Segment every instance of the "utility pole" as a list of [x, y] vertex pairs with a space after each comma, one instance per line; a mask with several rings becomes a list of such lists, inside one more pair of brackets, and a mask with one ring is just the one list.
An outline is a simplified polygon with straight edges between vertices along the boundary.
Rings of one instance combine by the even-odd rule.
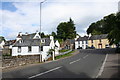
[[[45, 1], [40, 2], [40, 31], [39, 29], [40, 33], [40, 38], [41, 36], [41, 13], [42, 3], [43, 3], [47, 0], [43, 0]], [[39, 62], [42, 62], [42, 58], [41, 49], [41, 37], [40, 40], [40, 57]]]

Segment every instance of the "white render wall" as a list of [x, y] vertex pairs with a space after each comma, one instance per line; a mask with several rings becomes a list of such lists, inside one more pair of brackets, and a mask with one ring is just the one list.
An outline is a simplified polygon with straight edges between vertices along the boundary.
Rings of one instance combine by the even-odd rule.
[[33, 53], [39, 53], [39, 46], [32, 46], [32, 50], [31, 48], [32, 52]]
[[88, 46], [88, 44], [86, 44], [86, 41], [75, 41], [75, 49], [79, 48], [79, 46], [83, 48], [81, 49], [86, 49], [86, 46]]
[[32, 55], [41, 54], [42, 56], [42, 62], [45, 58], [46, 61], [46, 59], [48, 56], [47, 57], [48, 53], [48, 52], [51, 47], [49, 46], [43, 46], [43, 51], [39, 52], [39, 46], [32, 46], [31, 49], [32, 47], [32, 51], [30, 52], [28, 52], [28, 47], [21, 47], [21, 53], [18, 53], [18, 47], [13, 47], [12, 50], [12, 56], [25, 55]]
[[75, 40], [75, 49], [77, 49], [79, 45], [77, 40], [76, 42]]

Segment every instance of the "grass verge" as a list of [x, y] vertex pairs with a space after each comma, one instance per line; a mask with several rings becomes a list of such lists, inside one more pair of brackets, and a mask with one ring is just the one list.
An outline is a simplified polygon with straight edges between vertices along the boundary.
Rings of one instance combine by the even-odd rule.
[[76, 51], [72, 51], [63, 55], [57, 56], [54, 58], [57, 59], [64, 58], [65, 57], [73, 55], [70, 53], [74, 53]]
[[65, 49], [63, 50], [59, 50], [59, 52], [64, 52], [69, 51], [69, 49]]

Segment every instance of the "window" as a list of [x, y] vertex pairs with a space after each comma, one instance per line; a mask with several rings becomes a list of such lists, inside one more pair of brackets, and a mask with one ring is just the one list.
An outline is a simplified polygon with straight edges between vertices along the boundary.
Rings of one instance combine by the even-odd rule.
[[28, 52], [31, 52], [31, 46], [28, 46]]
[[39, 39], [39, 36], [36, 36], [36, 39]]
[[93, 40], [90, 41], [93, 43]]
[[99, 40], [100, 42], [101, 44], [101, 39]]
[[45, 40], [41, 40], [41, 43], [45, 43]]
[[82, 41], [82, 44], [84, 44], [84, 41]]
[[18, 49], [18, 53], [21, 53], [21, 46], [19, 46]]
[[40, 47], [39, 45], [39, 51], [43, 51], [43, 46]]

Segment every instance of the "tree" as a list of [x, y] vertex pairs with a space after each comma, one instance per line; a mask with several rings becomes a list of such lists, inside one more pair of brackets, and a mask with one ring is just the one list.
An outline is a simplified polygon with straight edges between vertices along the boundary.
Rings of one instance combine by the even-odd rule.
[[112, 23], [109, 23], [105, 26], [109, 25], [111, 28], [109, 35], [108, 33], [108, 38], [110, 42], [111, 46], [113, 44], [115, 44], [119, 46], [120, 44], [120, 12], [118, 12], [114, 18]]
[[60, 39], [66, 40], [67, 39], [72, 39], [76, 37], [76, 34], [75, 25], [72, 19], [70, 18], [71, 19], [67, 22], [63, 22], [58, 25], [57, 30], [57, 38]]
[[45, 36], [44, 32], [41, 33], [41, 38], [44, 38]]
[[51, 34], [56, 40], [57, 36], [55, 32], [52, 32]]
[[6, 41], [4, 37], [2, 36], [0, 36], [0, 41]]
[[92, 23], [87, 30], [87, 34], [89, 35], [90, 34], [94, 35], [99, 34], [108, 34], [108, 38], [110, 42], [110, 45], [114, 44], [119, 45], [120, 45], [120, 25], [119, 27], [120, 23], [120, 12], [116, 13], [118, 14], [111, 14], [107, 16], [104, 17], [104, 18], [99, 21]]

